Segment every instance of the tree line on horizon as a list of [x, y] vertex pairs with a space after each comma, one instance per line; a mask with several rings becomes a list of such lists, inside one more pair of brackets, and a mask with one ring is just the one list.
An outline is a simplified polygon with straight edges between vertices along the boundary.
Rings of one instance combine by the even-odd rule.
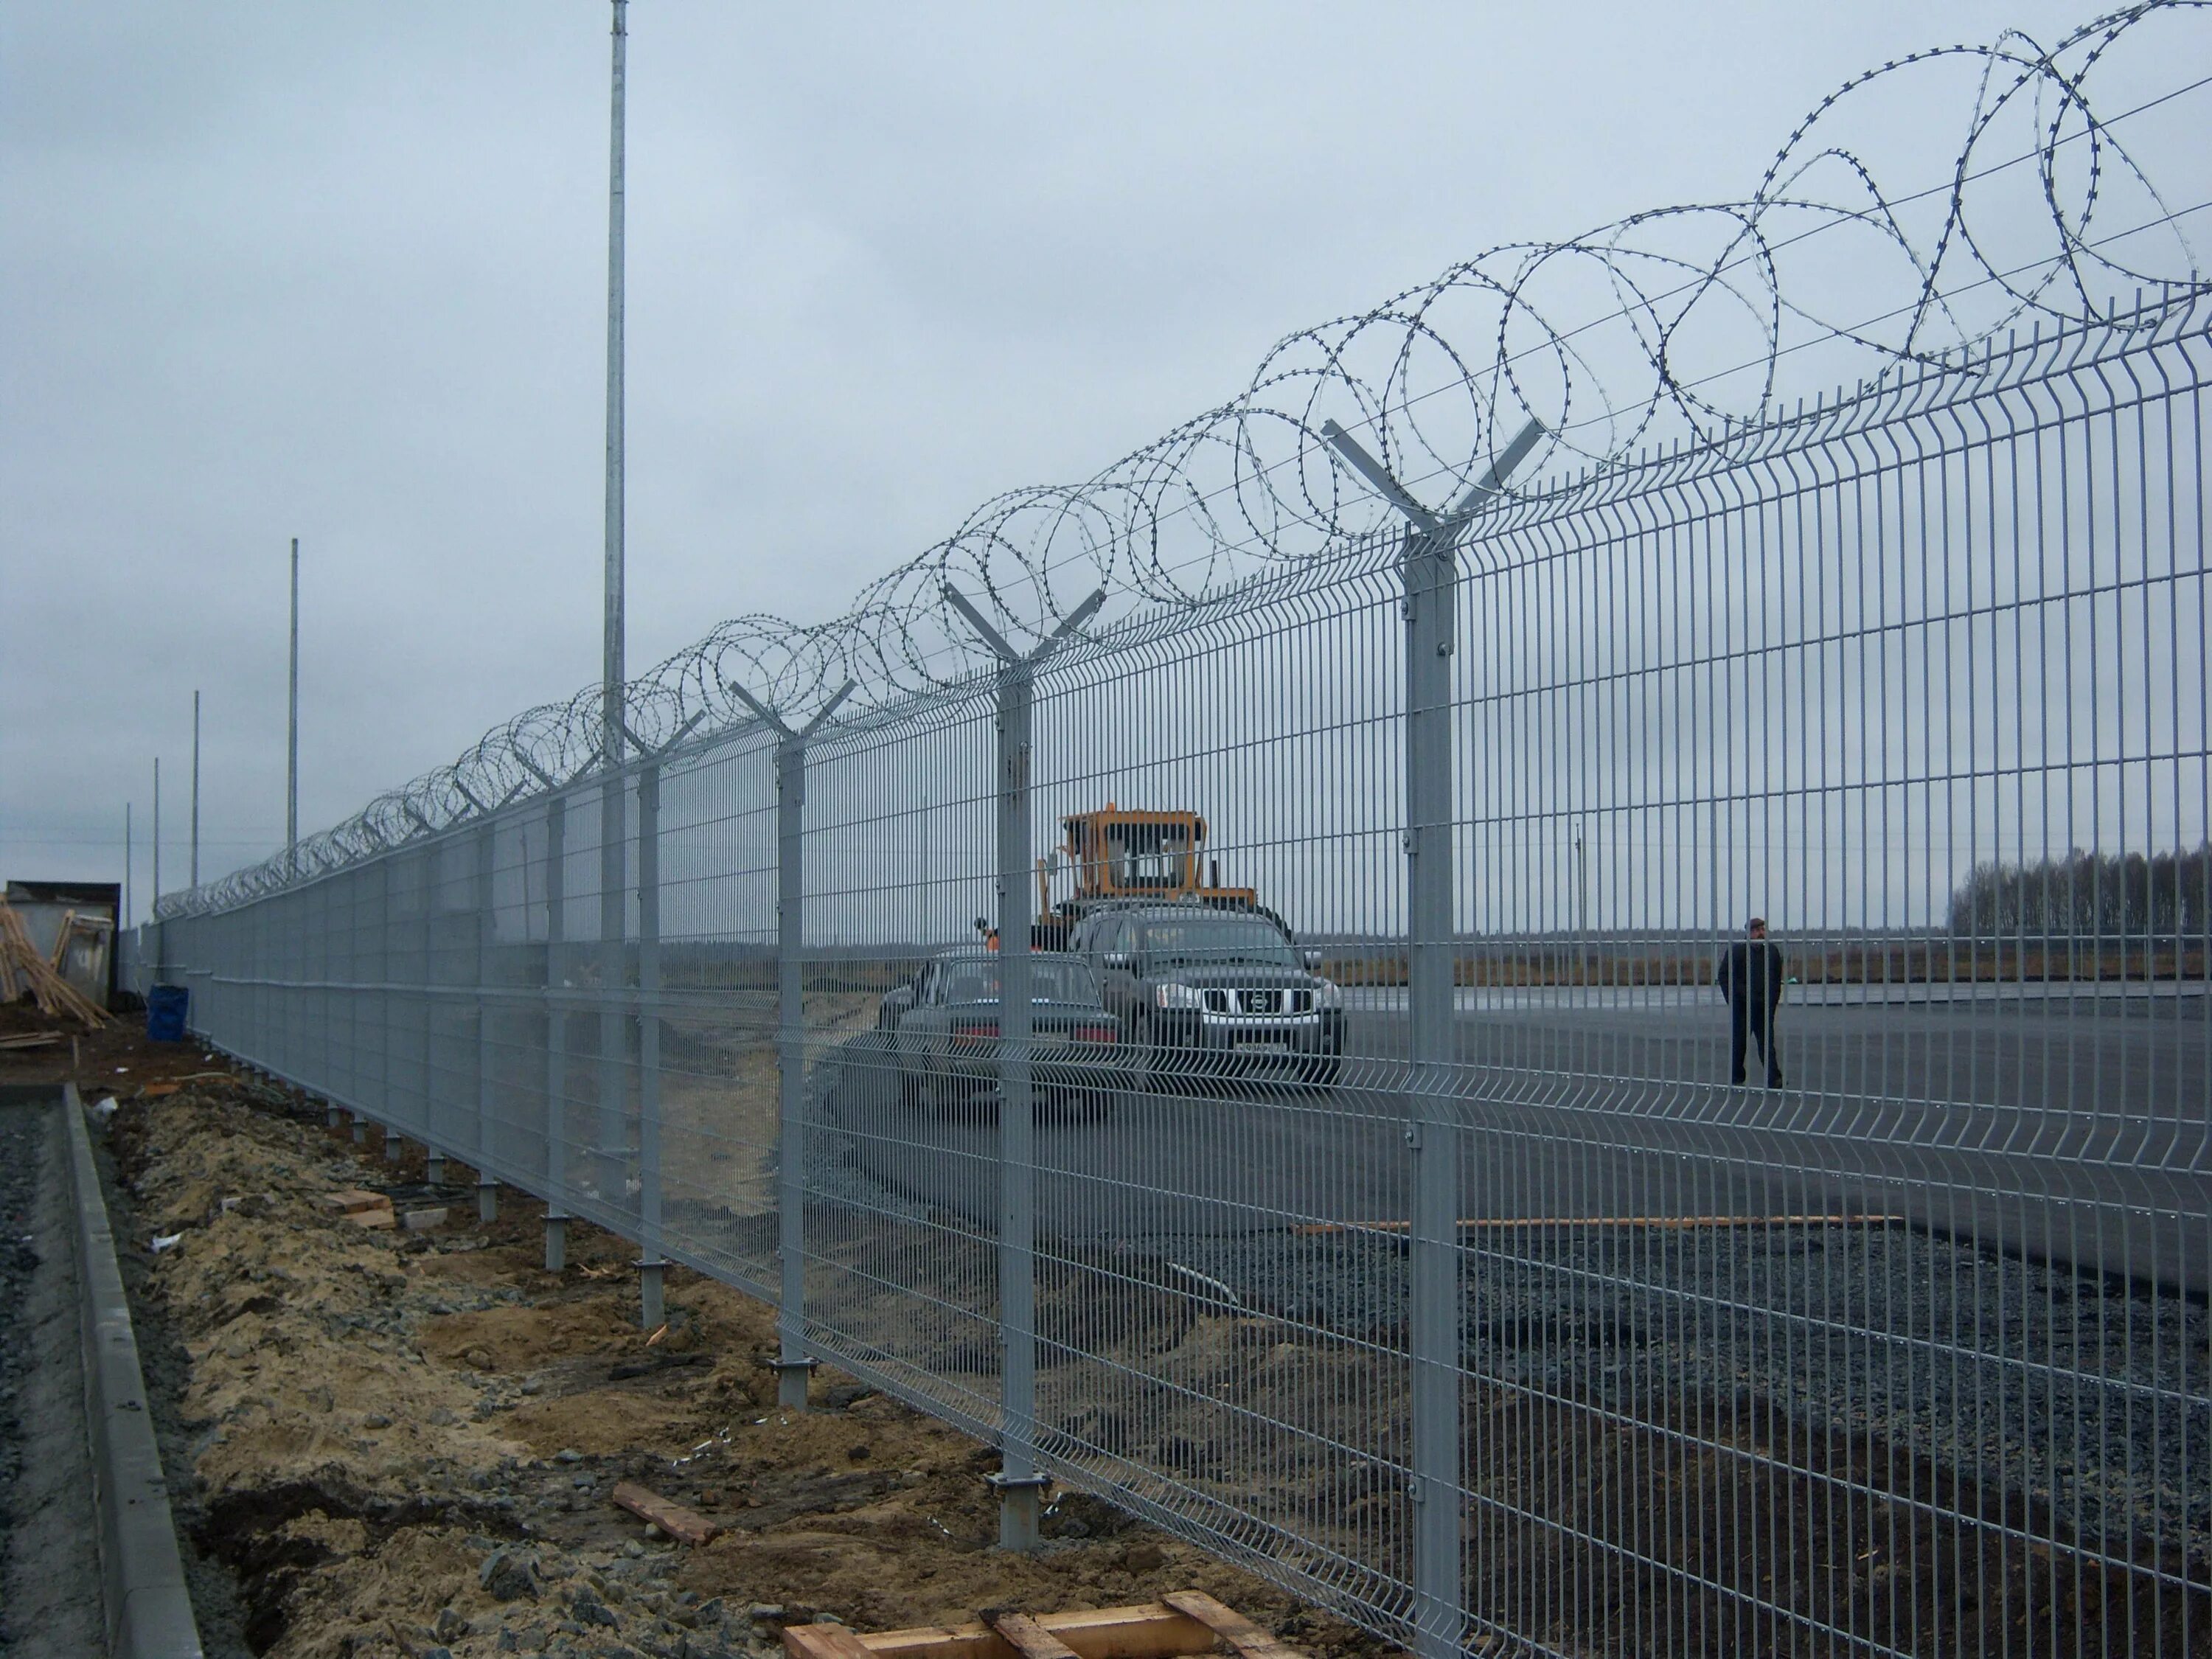
[[1953, 936], [1979, 939], [2185, 940], [2212, 932], [2212, 842], [2193, 850], [2153, 854], [2101, 854], [2080, 851], [2031, 865], [1979, 864], [1954, 894], [1948, 917]]

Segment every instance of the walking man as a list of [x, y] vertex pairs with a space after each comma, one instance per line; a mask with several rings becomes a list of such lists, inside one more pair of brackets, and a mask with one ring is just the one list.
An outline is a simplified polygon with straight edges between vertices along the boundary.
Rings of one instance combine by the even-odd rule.
[[1774, 1045], [1776, 1016], [1784, 986], [1784, 963], [1778, 947], [1768, 941], [1765, 921], [1755, 916], [1747, 922], [1745, 939], [1732, 944], [1722, 955], [1716, 967], [1716, 983], [1731, 1011], [1731, 1083], [1744, 1084], [1748, 1040], [1756, 1034], [1766, 1068], [1766, 1087], [1779, 1088], [1784, 1083]]

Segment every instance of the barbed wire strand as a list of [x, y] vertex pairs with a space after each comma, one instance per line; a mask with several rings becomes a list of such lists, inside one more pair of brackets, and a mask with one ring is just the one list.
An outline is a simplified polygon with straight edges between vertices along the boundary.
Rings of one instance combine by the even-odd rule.
[[[810, 625], [763, 614], [736, 617], [629, 684], [623, 718], [634, 742], [651, 747], [755, 722], [737, 686], [772, 708], [804, 714], [849, 678], [859, 709], [966, 684], [988, 665], [941, 598], [948, 580], [969, 593], [1012, 640], [1041, 639], [1096, 586], [1115, 599], [1107, 619], [1202, 605], [1267, 568], [1306, 563], [1367, 537], [1383, 521], [1373, 493], [1345, 476], [1320, 434], [1324, 420], [1359, 434], [1395, 475], [1456, 496], [1532, 418], [1546, 436], [1516, 488], [1632, 463], [1658, 441], [1717, 445], [1786, 413], [1785, 364], [1828, 346], [1874, 376], [1958, 363], [2022, 328], [2118, 321], [2122, 295], [2152, 290], [2166, 310], [2193, 307], [2207, 289], [2191, 249], [2147, 162], [2118, 143], [2115, 127], [2211, 82], [2200, 77], [2100, 118], [2091, 82], [2126, 52], [2164, 64], [2203, 63], [2209, 0], [2147, 0], [2083, 24], [2047, 51], [2021, 33], [1916, 53], [1852, 76], [1812, 108], [1741, 202], [1648, 210], [1573, 240], [1496, 246], [1374, 307], [1291, 333], [1265, 356], [1241, 395], [1183, 423], [1080, 483], [1011, 490], [981, 505], [954, 533], [866, 586], [843, 617]], [[228, 908], [585, 778], [606, 766], [597, 684], [495, 727], [455, 761], [376, 798], [351, 818], [255, 866], [155, 903], [161, 919]], [[1958, 151], [1942, 183], [1886, 198], [1867, 144], [1851, 143], [1847, 124], [1885, 90], [1956, 65], [1973, 71]], [[1865, 284], [1903, 292], [1850, 321], [1822, 317], [1818, 276], [1797, 277], [1790, 261], [1856, 231]], [[2021, 167], [2033, 167], [2041, 205], [2026, 223], [2017, 204], [1980, 198]], [[2115, 244], [2162, 227], [2174, 233], [2161, 264], [2112, 257]], [[2107, 235], [2098, 220], [2119, 198], [2159, 210], [2150, 220]], [[1984, 155], [2024, 123], [2033, 141], [1993, 162]], [[1730, 407], [1725, 388], [1749, 381], [1752, 395]]]

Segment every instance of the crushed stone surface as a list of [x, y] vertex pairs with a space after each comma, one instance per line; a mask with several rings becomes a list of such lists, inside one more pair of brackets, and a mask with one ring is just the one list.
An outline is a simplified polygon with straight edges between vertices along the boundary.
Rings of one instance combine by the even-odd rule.
[[[360, 1148], [265, 1084], [202, 1077], [165, 1096], [125, 1097], [107, 1134], [139, 1234], [183, 1238], [145, 1263], [141, 1292], [182, 1349], [178, 1413], [191, 1469], [191, 1543], [235, 1575], [246, 1646], [281, 1659], [383, 1654], [454, 1659], [511, 1652], [707, 1658], [779, 1653], [781, 1626], [827, 1615], [863, 1630], [968, 1622], [987, 1607], [1051, 1611], [1148, 1601], [1173, 1589], [1206, 1589], [1317, 1659], [1369, 1659], [1387, 1645], [1175, 1538], [1134, 1522], [1079, 1492], [1054, 1494], [1037, 1556], [998, 1552], [992, 1450], [825, 1369], [808, 1413], [775, 1408], [773, 1310], [702, 1276], [670, 1269], [667, 1327], [655, 1341], [638, 1328], [633, 1246], [572, 1219], [566, 1271], [543, 1270], [541, 1206], [505, 1191], [497, 1222], [476, 1223], [467, 1170], [449, 1166], [448, 1222], [423, 1232], [364, 1230], [316, 1202], [340, 1188], [422, 1188], [422, 1153], [412, 1146], [395, 1175], [374, 1131]], [[625, 1478], [702, 1513], [726, 1530], [702, 1549], [672, 1544], [610, 1501]]]
[[78, 1291], [74, 1245], [75, 1205], [62, 1106], [57, 1097], [0, 1102], [0, 1653], [33, 1659], [91, 1653], [104, 1638], [89, 1449], [86, 1434]]

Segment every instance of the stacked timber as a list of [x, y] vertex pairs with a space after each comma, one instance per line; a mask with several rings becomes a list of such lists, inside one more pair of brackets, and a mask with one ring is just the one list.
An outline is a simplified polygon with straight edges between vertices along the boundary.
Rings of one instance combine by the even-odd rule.
[[12, 906], [0, 901], [0, 1002], [14, 1002], [27, 989], [41, 1012], [52, 1018], [75, 1018], [90, 1030], [109, 1024], [108, 1015], [70, 985], [60, 971], [59, 962], [71, 936], [74, 913], [64, 918], [52, 960], [36, 948], [20, 915]]

